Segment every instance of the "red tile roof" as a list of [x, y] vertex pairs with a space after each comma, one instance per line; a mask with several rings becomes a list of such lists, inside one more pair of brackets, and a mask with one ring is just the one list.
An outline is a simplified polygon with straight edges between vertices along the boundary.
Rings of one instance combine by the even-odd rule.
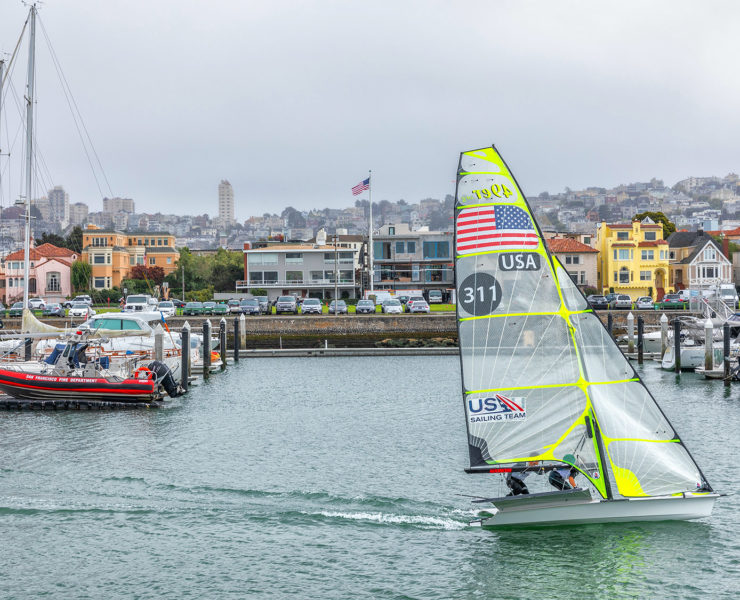
[[[632, 223], [625, 224], [623, 223], [621, 224], [607, 224], [607, 228], [608, 227], [612, 229], [621, 228], [625, 228], [632, 229]], [[650, 228], [662, 228], [662, 224], [641, 224], [641, 229]]]
[[597, 250], [572, 238], [551, 238], [546, 240], [547, 245], [551, 252], [558, 253], [582, 253], [586, 252], [591, 253], [597, 253]]
[[647, 241], [643, 241], [638, 244], [639, 247], [652, 247], [662, 245], [668, 245], [668, 242], [665, 240], [645, 240]]
[[[68, 249], [56, 247], [48, 242], [37, 247], [30, 249], [29, 255], [31, 260], [39, 260], [42, 258], [65, 258], [70, 260], [76, 253]], [[19, 250], [8, 254], [5, 258], [6, 261], [11, 260], [24, 260], [24, 250]]]

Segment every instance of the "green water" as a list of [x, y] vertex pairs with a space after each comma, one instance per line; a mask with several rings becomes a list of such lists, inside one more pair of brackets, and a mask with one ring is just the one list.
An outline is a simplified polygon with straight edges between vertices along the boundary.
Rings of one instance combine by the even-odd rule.
[[[694, 522], [599, 525], [490, 532], [466, 524], [476, 514], [467, 499], [455, 494], [490, 494], [490, 478], [464, 474], [467, 457], [457, 357], [383, 358], [256, 359], [233, 368], [163, 410], [120, 412], [0, 413], [0, 598], [596, 598], [735, 598], [740, 576], [740, 537], [736, 496], [722, 497], [710, 519]], [[740, 430], [740, 384], [727, 393], [721, 384], [683, 375], [678, 385], [674, 374], [660, 371], [645, 365], [644, 377], [716, 489], [731, 494], [738, 490], [737, 441]]]

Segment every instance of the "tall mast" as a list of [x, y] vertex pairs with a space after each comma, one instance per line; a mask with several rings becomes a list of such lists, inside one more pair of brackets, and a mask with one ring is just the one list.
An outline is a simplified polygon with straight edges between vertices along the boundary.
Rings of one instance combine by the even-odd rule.
[[370, 292], [373, 293], [374, 289], [374, 280], [373, 257], [374, 252], [373, 241], [373, 223], [372, 200], [371, 190], [372, 188], [372, 172], [370, 169], [368, 178], [369, 206], [369, 246], [368, 250], [369, 256], [369, 278]]
[[28, 73], [26, 104], [26, 177], [24, 256], [24, 291], [23, 302], [24, 310], [28, 308], [30, 252], [30, 205], [32, 194], [33, 166], [33, 115], [35, 68], [35, 29], [36, 7], [33, 3], [30, 8], [30, 27]]

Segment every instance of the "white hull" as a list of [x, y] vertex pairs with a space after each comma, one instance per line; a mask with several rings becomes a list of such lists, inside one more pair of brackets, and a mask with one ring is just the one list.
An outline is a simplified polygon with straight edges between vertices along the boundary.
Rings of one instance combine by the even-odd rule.
[[714, 503], [719, 495], [715, 493], [711, 494], [641, 498], [605, 501], [596, 500], [588, 502], [519, 510], [508, 510], [497, 512], [492, 516], [481, 521], [481, 526], [487, 528], [504, 526], [527, 525], [554, 526], [558, 525], [637, 521], [688, 520], [701, 518], [710, 516]]
[[[681, 370], [692, 370], [704, 365], [705, 359], [705, 350], [704, 346], [693, 346], [685, 347], [681, 346]], [[669, 346], [666, 350], [661, 363], [663, 369], [671, 370], [675, 369], [674, 350], [673, 346]], [[713, 350], [715, 364], [722, 361], [722, 348], [715, 346]]]

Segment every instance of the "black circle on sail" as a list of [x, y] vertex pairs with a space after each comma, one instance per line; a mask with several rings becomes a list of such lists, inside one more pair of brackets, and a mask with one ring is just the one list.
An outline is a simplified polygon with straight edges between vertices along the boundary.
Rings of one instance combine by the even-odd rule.
[[502, 291], [500, 283], [491, 275], [487, 273], [474, 273], [465, 278], [458, 291], [458, 300], [465, 311], [475, 316], [483, 316], [491, 314], [499, 306], [502, 296]]

